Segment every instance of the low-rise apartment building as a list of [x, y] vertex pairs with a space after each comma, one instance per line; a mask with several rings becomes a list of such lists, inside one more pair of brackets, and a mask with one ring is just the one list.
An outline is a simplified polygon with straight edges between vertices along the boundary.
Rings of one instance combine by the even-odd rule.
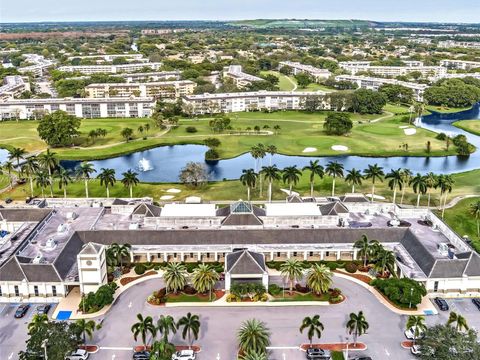
[[105, 83], [91, 84], [85, 87], [86, 97], [91, 98], [126, 97], [152, 97], [162, 99], [177, 99], [183, 96], [192, 94], [196, 86], [195, 82], [188, 80], [183, 80], [179, 81], [167, 81], [157, 82], [135, 83]]
[[115, 77], [121, 77], [125, 79], [127, 83], [142, 82], [153, 82], [171, 80], [169, 81], [177, 80], [181, 80], [181, 71], [163, 71], [161, 72], [150, 72], [128, 73], [123, 73], [112, 75]]
[[471, 42], [463, 41], [447, 40], [445, 41], [439, 41], [438, 43], [438, 47], [443, 48], [465, 48], [476, 49], [480, 49], [480, 42]]
[[[321, 91], [311, 92], [263, 91], [256, 92], [247, 92], [229, 93], [209, 94], [191, 95], [183, 97], [184, 110], [188, 113], [195, 115], [214, 113], [222, 113], [252, 111], [263, 110], [271, 111], [282, 110], [297, 110], [304, 109], [306, 100], [310, 97], [319, 97], [323, 101], [325, 93]], [[321, 107], [328, 109], [328, 104], [324, 102]]]
[[376, 78], [364, 76], [352, 75], [340, 75], [335, 77], [335, 81], [346, 81], [351, 82], [357, 84], [359, 88], [368, 89], [377, 91], [381, 86], [386, 84], [399, 85], [403, 86], [407, 88], [412, 89], [416, 101], [423, 101], [423, 94], [428, 85], [410, 82], [400, 81], [395, 79], [381, 78]]
[[67, 72], [78, 72], [86, 75], [100, 73], [114, 73], [131, 72], [140, 71], [144, 69], [159, 70], [163, 64], [158, 62], [153, 62], [149, 63], [133, 63], [117, 65], [73, 65], [61, 66], [57, 69], [60, 71]]
[[101, 98], [97, 99], [81, 98], [57, 98], [35, 99], [15, 99], [4, 102], [0, 102], [0, 120], [19, 119], [36, 119], [40, 118], [44, 115], [59, 110], [65, 111], [69, 114], [82, 118], [133, 117], [146, 117], [150, 116], [155, 105], [155, 99], [151, 97], [121, 98]]
[[225, 67], [223, 71], [223, 75], [224, 79], [231, 79], [237, 87], [241, 89], [247, 87], [252, 83], [256, 81], [262, 81], [263, 79], [253, 75], [248, 74], [243, 72], [241, 65], [231, 65], [226, 67]]
[[18, 71], [23, 74], [30, 73], [37, 77], [42, 76], [46, 70], [54, 65], [55, 61], [47, 59], [44, 56], [36, 54], [24, 54], [25, 59], [29, 62], [34, 64], [24, 67], [18, 68]]
[[451, 69], [470, 70], [476, 68], [480, 68], [480, 62], [450, 59], [440, 60], [440, 65]]
[[24, 78], [18, 75], [11, 76], [6, 76], [4, 79], [3, 84], [0, 88], [0, 100], [5, 101], [10, 99], [14, 99], [16, 97], [20, 95], [25, 91], [30, 91], [30, 83], [28, 82], [28, 78]]
[[293, 75], [296, 75], [300, 73], [304, 73], [310, 75], [317, 82], [321, 80], [328, 79], [331, 75], [330, 70], [317, 68], [311, 65], [306, 65], [296, 62], [287, 61], [283, 61], [279, 63], [279, 68], [286, 67], [291, 69]]
[[368, 72], [377, 75], [387, 77], [396, 77], [402, 75], [407, 75], [413, 72], [420, 72], [423, 77], [441, 76], [447, 73], [447, 69], [442, 66], [418, 66], [418, 62], [414, 62], [403, 66], [371, 66], [370, 62], [340, 62], [339, 66], [351, 74], [351, 75], [355, 75], [360, 72]]
[[134, 54], [130, 54], [126, 53], [128, 54], [104, 54], [84, 55], [70, 56], [67, 58], [68, 60], [79, 59], [93, 59], [102, 62], [111, 62], [116, 59], [119, 58], [124, 58], [128, 61], [148, 62], [148, 59], [143, 58], [143, 54], [139, 54], [135, 53]]

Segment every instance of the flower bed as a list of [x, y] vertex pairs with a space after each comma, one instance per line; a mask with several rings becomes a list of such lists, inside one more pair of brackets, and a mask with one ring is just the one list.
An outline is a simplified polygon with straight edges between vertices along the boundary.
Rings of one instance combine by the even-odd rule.
[[147, 302], [152, 305], [161, 306], [168, 302], [172, 303], [187, 302], [212, 302], [224, 296], [225, 292], [220, 290], [216, 290], [212, 291], [211, 298], [209, 293], [204, 294], [196, 292], [192, 287], [187, 285], [184, 290], [185, 291], [180, 291], [176, 294], [172, 293], [167, 294], [165, 288], [163, 288], [158, 291], [154, 291], [152, 295], [147, 298]]
[[120, 283], [123, 287], [124, 286], [132, 282], [141, 278], [157, 274], [157, 272], [155, 271], [149, 271], [141, 275], [133, 277], [125, 277], [121, 279], [120, 278]]
[[80, 345], [79, 348], [81, 349], [85, 349], [87, 352], [92, 353], [96, 353], [99, 349], [100, 348], [96, 345]]
[[[347, 343], [326, 343], [324, 344], [312, 344], [312, 348], [319, 348], [324, 350], [337, 351], [342, 351], [347, 349]], [[348, 343], [348, 349], [351, 350], [366, 350], [367, 348], [366, 344], [359, 342], [355, 343], [357, 344], [352, 343]], [[301, 344], [301, 349], [305, 351], [309, 348], [310, 348], [310, 344]]]
[[370, 277], [366, 275], [356, 273], [354, 274], [336, 270], [333, 271], [335, 272], [352, 277], [365, 283], [368, 285], [370, 285], [370, 283], [373, 279]]

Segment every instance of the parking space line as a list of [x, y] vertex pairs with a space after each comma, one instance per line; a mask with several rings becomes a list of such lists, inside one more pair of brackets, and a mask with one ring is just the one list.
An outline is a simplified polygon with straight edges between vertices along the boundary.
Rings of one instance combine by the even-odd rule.
[[132, 347], [101, 347], [103, 346], [99, 347], [99, 350], [112, 350], [129, 351], [133, 351]]

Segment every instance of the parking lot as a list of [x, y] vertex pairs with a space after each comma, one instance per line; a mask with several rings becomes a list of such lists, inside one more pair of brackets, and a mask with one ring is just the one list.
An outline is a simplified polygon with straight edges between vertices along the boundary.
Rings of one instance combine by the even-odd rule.
[[450, 312], [453, 311], [461, 315], [466, 318], [469, 327], [475, 330], [480, 330], [480, 312], [477, 308], [472, 302], [472, 298], [460, 298], [456, 299], [445, 299], [450, 307], [448, 311], [439, 311], [439, 316], [433, 318], [435, 319], [435, 323], [445, 323], [448, 319]]

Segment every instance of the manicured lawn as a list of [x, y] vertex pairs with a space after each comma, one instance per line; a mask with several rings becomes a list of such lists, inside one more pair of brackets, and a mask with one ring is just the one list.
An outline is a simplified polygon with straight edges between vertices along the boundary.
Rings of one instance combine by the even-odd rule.
[[[280, 90], [283, 91], [292, 91], [294, 88], [294, 84], [290, 81], [286, 75], [284, 75], [277, 71], [262, 71], [261, 74], [264, 75], [270, 74], [278, 77], [279, 81], [278, 85]], [[294, 79], [291, 80], [295, 83]]]
[[472, 107], [458, 108], [452, 108], [441, 106], [439, 106], [427, 105], [425, 108], [426, 111], [431, 111], [443, 113], [449, 113], [458, 112], [470, 109]]
[[480, 120], [465, 120], [461, 121], [458, 121], [452, 124], [455, 126], [461, 129], [476, 135], [480, 136]]
[[312, 293], [303, 294], [295, 292], [294, 293], [293, 295], [290, 295], [288, 291], [285, 291], [285, 298], [281, 295], [278, 296], [272, 301], [277, 302], [297, 301], [301, 302], [302, 301], [329, 301], [330, 296], [328, 295], [330, 294], [323, 294], [320, 296], [318, 296]]
[[[167, 296], [167, 301], [168, 303], [189, 302], [210, 302], [209, 297], [207, 296], [192, 295], [188, 295], [184, 293], [177, 294], [179, 295], [169, 294]], [[215, 299], [215, 294], [212, 293], [212, 301], [216, 300]]]

